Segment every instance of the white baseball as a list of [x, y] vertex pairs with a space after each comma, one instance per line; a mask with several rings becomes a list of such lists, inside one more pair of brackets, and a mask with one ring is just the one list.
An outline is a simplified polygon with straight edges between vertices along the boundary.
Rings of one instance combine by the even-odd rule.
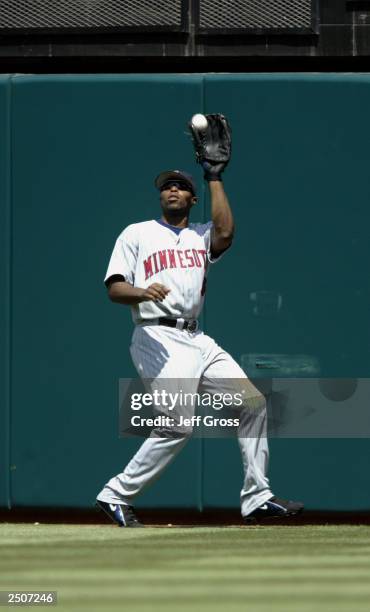
[[207, 118], [202, 114], [199, 113], [192, 116], [191, 123], [194, 128], [198, 130], [204, 130], [207, 128], [208, 124]]

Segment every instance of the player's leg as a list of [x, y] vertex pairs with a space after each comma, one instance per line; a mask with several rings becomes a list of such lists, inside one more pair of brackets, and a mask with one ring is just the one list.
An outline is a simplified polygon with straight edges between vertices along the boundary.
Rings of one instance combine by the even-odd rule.
[[125, 468], [123, 472], [111, 478], [96, 498], [100, 501], [104, 501], [111, 504], [131, 504], [138, 494], [146, 487], [156, 480], [186, 444], [188, 437], [186, 436], [175, 438], [166, 438], [154, 431], [143, 443]]
[[267, 512], [271, 515], [282, 514], [288, 511], [292, 514], [302, 510], [302, 505], [279, 499], [280, 504], [273, 502], [278, 499], [273, 496], [267, 474], [268, 469], [269, 453], [267, 435], [267, 415], [265, 398], [257, 389], [234, 359], [214, 342], [212, 338], [204, 335], [198, 339], [202, 345], [205, 367], [201, 380], [201, 388], [211, 393], [217, 392], [221, 393], [240, 394], [243, 399], [243, 404], [239, 408], [239, 415], [240, 423], [237, 433], [239, 446], [241, 451], [244, 471], [244, 480], [241, 492], [241, 512], [244, 517], [253, 517]]
[[[147, 326], [135, 328], [131, 349], [131, 355], [135, 366], [145, 385], [151, 391], [164, 389], [168, 393], [176, 393], [180, 387], [183, 392], [196, 393], [200, 374], [202, 368], [199, 348], [194, 349], [189, 337], [183, 332], [157, 326]], [[109, 504], [131, 504], [142, 491], [159, 477], [185, 445], [192, 432], [190, 427], [185, 427], [180, 424], [180, 413], [178, 407], [171, 410], [169, 406], [163, 404], [157, 409], [157, 414], [170, 417], [174, 423], [169, 427], [156, 427], [121, 473], [110, 479], [96, 499]], [[189, 412], [192, 406], [186, 406], [186, 416], [192, 416]]]
[[[205, 368], [201, 381], [201, 389], [210, 393], [229, 393], [233, 395], [238, 392], [243, 397], [254, 400], [259, 403], [257, 422], [253, 422], [253, 416], [249, 415], [248, 406], [244, 400], [239, 413], [240, 423], [237, 433], [238, 441], [242, 457], [244, 473], [244, 480], [241, 492], [241, 510], [243, 517], [249, 514], [273, 496], [267, 475], [269, 453], [266, 432], [266, 411], [265, 400], [258, 390], [251, 383], [244, 372], [231, 356], [222, 349], [210, 338], [204, 335], [202, 341], [204, 348]], [[242, 419], [243, 410], [247, 413]]]

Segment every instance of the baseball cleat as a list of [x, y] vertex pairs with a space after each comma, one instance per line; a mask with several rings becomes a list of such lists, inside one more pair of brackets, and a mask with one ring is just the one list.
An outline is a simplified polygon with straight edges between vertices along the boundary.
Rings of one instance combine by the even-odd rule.
[[96, 500], [96, 507], [106, 513], [112, 521], [120, 527], [131, 527], [135, 528], [144, 526], [137, 518], [132, 507], [128, 505], [121, 504], [113, 504], [99, 500]]
[[303, 511], [304, 507], [303, 503], [285, 500], [274, 496], [267, 501], [251, 513], [243, 518], [246, 524], [251, 524], [266, 520], [267, 519], [285, 518], [300, 514]]

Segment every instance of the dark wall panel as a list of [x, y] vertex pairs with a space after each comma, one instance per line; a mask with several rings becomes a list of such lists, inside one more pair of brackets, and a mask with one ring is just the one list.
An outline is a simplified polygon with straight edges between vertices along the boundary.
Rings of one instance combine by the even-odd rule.
[[[370, 102], [370, 76], [241, 75], [178, 76], [12, 77], [12, 156], [4, 137], [0, 150], [4, 258], [0, 275], [5, 288], [9, 282], [9, 193], [5, 187], [12, 160], [12, 293], [0, 320], [6, 338], [9, 331], [9, 300], [12, 304], [11, 485], [12, 505], [89, 506], [102, 484], [125, 464], [141, 440], [118, 440], [118, 378], [135, 374], [128, 354], [132, 327], [128, 310], [108, 302], [102, 281], [114, 241], [126, 224], [158, 216], [158, 195], [150, 179], [167, 167], [189, 168], [202, 185], [201, 170], [195, 166], [191, 144], [185, 133], [187, 120], [195, 112], [225, 112], [234, 128], [234, 155], [224, 179], [236, 217], [237, 229], [234, 247], [211, 271], [206, 300], [205, 329], [244, 366], [252, 354], [306, 354], [319, 362], [321, 377], [367, 377], [370, 360], [368, 317], [370, 293], [367, 281], [369, 184], [366, 179], [369, 166], [367, 112]], [[272, 459], [270, 472], [274, 491], [282, 496], [302, 498], [310, 508], [354, 509], [370, 507], [366, 458], [370, 450], [369, 440], [275, 440], [271, 440]], [[237, 506], [242, 477], [240, 457], [235, 440], [193, 440], [159, 481], [138, 502], [144, 506]], [[6, 439], [8, 406], [5, 385], [1, 414], [1, 460], [8, 470]], [[263, 301], [265, 292], [282, 298], [278, 313], [256, 308], [255, 294]], [[0, 84], [0, 121], [6, 136], [7, 97], [5, 77]], [[194, 220], [209, 219], [209, 203], [204, 202], [202, 186]], [[10, 342], [2, 347], [1, 376], [6, 384]], [[7, 504], [8, 486], [0, 483], [0, 505]]]
[[244, 2], [237, 0], [199, 0], [199, 26], [202, 31], [229, 33], [228, 31], [247, 31], [256, 33], [260, 31], [267, 31], [271, 32], [280, 31], [290, 32], [295, 31], [312, 31], [314, 25], [316, 0], [301, 0], [297, 2], [293, 0], [248, 0]]
[[[0, 31], [3, 36], [0, 53], [3, 71], [47, 73], [106, 72], [214, 72], [277, 71], [277, 57], [280, 69], [287, 71], [368, 72], [370, 12], [369, 3], [365, 1], [305, 0], [161, 0], [154, 3], [148, 0], [26, 0], [1, 0]], [[212, 62], [212, 58], [217, 58], [217, 66]]]
[[74, 31], [78, 28], [89, 32], [93, 29], [139, 29], [144, 32], [149, 29], [174, 28], [180, 28], [183, 24], [184, 15], [188, 4], [180, 0], [157, 0], [155, 4], [149, 0], [96, 0], [1, 0], [0, 28], [5, 32], [34, 31]]
[[[368, 109], [370, 104], [370, 77], [345, 75], [238, 75], [213, 75], [205, 77], [205, 111], [210, 112], [224, 111], [234, 129], [233, 159], [225, 175], [225, 181], [236, 218], [236, 238], [232, 249], [212, 272], [208, 286], [206, 313], [208, 330], [241, 363], [248, 363], [248, 355], [256, 353], [268, 354], [308, 355], [319, 362], [321, 377], [367, 377], [370, 369], [370, 329], [368, 323], [370, 304], [370, 287], [367, 281], [367, 263], [370, 259], [369, 220], [370, 183], [366, 179], [370, 162]], [[318, 440], [304, 441], [276, 440], [271, 445], [273, 450], [271, 469], [273, 488], [282, 496], [303, 497], [310, 508], [370, 508], [370, 489], [365, 457], [370, 451], [369, 440]], [[214, 441], [205, 440], [205, 505], [219, 504], [219, 490], [226, 491], [224, 499], [228, 500], [240, 486], [240, 471], [235, 468], [221, 470], [214, 448]], [[281, 300], [281, 308], [269, 311], [266, 304], [272, 295]], [[214, 472], [217, 472], [218, 486], [214, 487]], [[256, 294], [260, 305], [256, 313]], [[346, 481], [346, 495], [341, 494]], [[342, 457], [352, 457], [348, 463]]]
[[10, 481], [9, 447], [10, 395], [10, 365], [11, 343], [10, 329], [11, 315], [10, 287], [11, 277], [11, 217], [10, 194], [10, 133], [9, 129], [10, 117], [10, 77], [1, 75], [0, 80], [0, 207], [0, 243], [1, 247], [0, 268], [1, 295], [0, 304], [0, 436], [0, 506], [8, 506], [10, 493], [9, 487]]
[[[109, 302], [102, 281], [116, 237], [129, 223], [159, 216], [158, 194], [153, 185], [154, 178], [163, 168], [188, 166], [192, 156], [191, 148], [185, 146], [182, 130], [192, 111], [200, 107], [202, 78], [198, 77], [13, 77], [13, 204], [14, 208], [13, 317], [13, 354], [12, 461], [16, 467], [12, 474], [12, 505], [45, 505], [88, 506], [108, 477], [120, 471], [138, 445], [138, 440], [118, 440], [118, 379], [135, 374], [129, 354], [132, 325], [129, 310]], [[198, 440], [193, 442], [179, 461], [176, 473], [169, 472], [146, 499], [150, 505], [198, 505], [198, 483], [183, 477], [191, 465], [196, 473]], [[156, 121], [148, 119], [148, 108]]]

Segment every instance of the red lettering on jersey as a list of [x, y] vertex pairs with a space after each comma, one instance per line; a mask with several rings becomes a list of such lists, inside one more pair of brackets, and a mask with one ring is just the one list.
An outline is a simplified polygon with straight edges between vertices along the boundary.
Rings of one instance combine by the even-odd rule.
[[181, 267], [183, 269], [195, 267], [202, 268], [204, 263], [205, 269], [207, 266], [207, 261], [206, 250], [197, 249], [177, 250], [175, 255], [175, 249], [165, 249], [151, 254], [144, 262], [145, 278], [146, 280], [164, 269]]
[[148, 256], [150, 257], [146, 260], [144, 260], [145, 278], [146, 280], [152, 276], [153, 274], [152, 264], [151, 260], [151, 256]]
[[175, 268], [177, 267], [175, 258], [174, 249], [167, 249], [167, 250], [169, 261], [170, 268]]
[[193, 254], [195, 263], [197, 267], [202, 267], [202, 264], [199, 258], [198, 253], [196, 249], [192, 249]]
[[188, 249], [184, 251], [185, 256], [188, 262], [188, 266], [189, 268], [194, 267], [194, 260], [190, 253], [191, 251], [192, 250]]
[[163, 250], [158, 252], [160, 266], [160, 270], [167, 269], [167, 263], [166, 250]]
[[155, 272], [156, 273], [160, 272], [159, 271], [158, 265], [157, 262], [157, 253], [153, 253], [152, 255], [154, 264]]
[[182, 251], [178, 250], [177, 249], [177, 253], [181, 268], [185, 268], [188, 267], [184, 265], [183, 258], [182, 260], [183, 255]]
[[207, 261], [206, 254], [206, 250], [198, 250], [199, 254], [203, 256], [204, 263], [204, 267], [206, 267]]

